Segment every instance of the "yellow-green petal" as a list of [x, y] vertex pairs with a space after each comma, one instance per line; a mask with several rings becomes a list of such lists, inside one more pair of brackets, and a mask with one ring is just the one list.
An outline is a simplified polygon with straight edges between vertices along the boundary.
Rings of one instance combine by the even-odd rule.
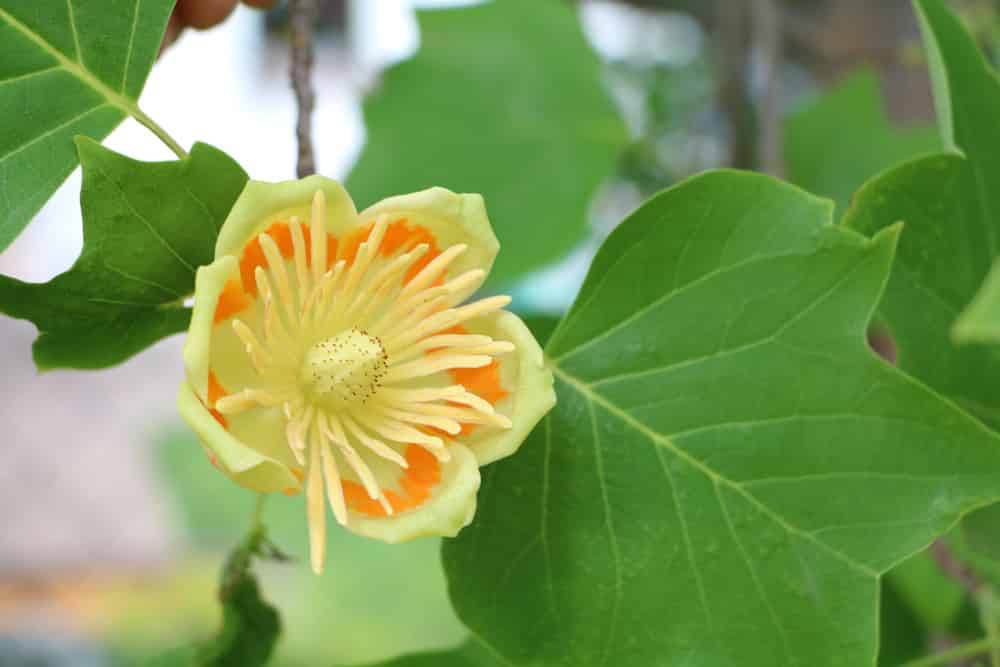
[[497, 403], [497, 410], [511, 419], [512, 427], [506, 430], [493, 427], [481, 427], [461, 440], [475, 455], [481, 466], [513, 454], [520, 446], [543, 416], [556, 404], [552, 372], [545, 365], [543, 353], [538, 343], [526, 325], [515, 315], [506, 311], [499, 311], [476, 319], [465, 326], [471, 333], [488, 335], [499, 341], [514, 343], [515, 351], [499, 357], [501, 384], [509, 395]]
[[439, 249], [444, 250], [452, 245], [467, 244], [469, 249], [450, 266], [449, 273], [455, 275], [471, 269], [481, 269], [489, 273], [499, 249], [499, 244], [488, 218], [483, 198], [477, 194], [458, 194], [441, 187], [435, 187], [423, 191], [386, 198], [359, 213], [357, 225], [363, 227], [374, 222], [379, 217], [386, 214], [392, 222], [404, 218], [409, 225], [424, 228], [433, 235]]
[[300, 484], [290, 469], [278, 460], [264, 455], [248, 446], [228, 432], [211, 414], [187, 382], [182, 382], [177, 397], [179, 411], [182, 417], [195, 432], [205, 447], [214, 455], [214, 459], [220, 469], [241, 486], [260, 492], [273, 492], [296, 487]]
[[249, 180], [219, 232], [214, 255], [218, 258], [227, 255], [239, 256], [247, 242], [276, 222], [287, 221], [294, 215], [305, 224], [311, 219], [313, 197], [317, 191], [322, 191], [326, 198], [326, 229], [329, 234], [339, 238], [355, 227], [357, 215], [355, 205], [348, 194], [338, 182], [315, 174], [300, 180], [274, 183]]
[[442, 480], [434, 487], [431, 497], [419, 507], [387, 517], [371, 518], [353, 511], [349, 513], [348, 529], [357, 534], [391, 543], [399, 543], [426, 536], [436, 536], [453, 537], [473, 519], [476, 506], [476, 494], [480, 485], [479, 465], [474, 455], [461, 444], [453, 443], [448, 447], [452, 458], [442, 465]]

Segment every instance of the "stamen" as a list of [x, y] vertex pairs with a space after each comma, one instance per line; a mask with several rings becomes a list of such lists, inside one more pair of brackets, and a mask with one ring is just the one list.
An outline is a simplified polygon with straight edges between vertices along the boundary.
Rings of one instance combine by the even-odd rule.
[[342, 293], [346, 295], [352, 294], [362, 277], [366, 273], [369, 266], [376, 255], [383, 239], [388, 225], [388, 218], [383, 215], [376, 220], [367, 240], [360, 244], [357, 254], [346, 279]]
[[[264, 303], [264, 333], [266, 342], [271, 349], [281, 346], [290, 346], [295, 345], [295, 340], [288, 331], [276, 307], [274, 296], [266, 271], [261, 267], [257, 267], [255, 273], [255, 280]], [[279, 337], [284, 340], [279, 341]]]
[[377, 404], [372, 406], [373, 409], [387, 416], [398, 420], [401, 422], [425, 426], [429, 426], [445, 432], [453, 436], [457, 434], [461, 431], [462, 427], [460, 423], [447, 417], [414, 413], [410, 413], [394, 408]]
[[337, 261], [332, 269], [325, 274], [323, 280], [314, 293], [316, 297], [315, 302], [309, 305], [306, 312], [311, 314], [310, 321], [314, 323], [323, 323], [332, 304], [335, 300], [332, 296], [339, 286], [339, 282], [344, 273], [347, 266], [346, 261], [342, 259]]
[[312, 270], [314, 282], [318, 284], [321, 280], [326, 269], [327, 258], [326, 209], [326, 199], [323, 190], [317, 190], [313, 198], [310, 223], [311, 253]]
[[386, 351], [391, 355], [395, 352], [424, 337], [454, 326], [472, 318], [490, 313], [500, 309], [509, 304], [511, 300], [509, 296], [495, 296], [471, 303], [460, 307], [447, 310], [427, 318], [419, 325], [408, 332], [403, 332], [393, 337], [384, 340]]
[[[369, 328], [385, 336], [394, 335], [400, 331], [408, 331], [412, 326], [412, 322], [423, 318], [428, 314], [444, 307], [450, 307], [462, 302], [480, 286], [486, 275], [485, 271], [476, 269], [462, 274], [443, 285], [431, 287], [415, 293], [408, 298], [398, 297], [395, 305], [380, 318], [378, 322]], [[380, 324], [387, 321], [388, 330], [383, 332]]]
[[268, 263], [269, 272], [274, 276], [281, 300], [284, 304], [289, 320], [289, 324], [294, 327], [298, 321], [298, 316], [293, 297], [290, 283], [284, 261], [274, 240], [267, 233], [259, 234], [259, 241]]
[[310, 538], [310, 558], [313, 571], [317, 574], [322, 573], [325, 557], [326, 525], [323, 498], [323, 483], [322, 470], [320, 466], [320, 449], [314, 446], [312, 448], [307, 489], [307, 508]]
[[351, 433], [369, 449], [381, 457], [394, 463], [405, 469], [409, 467], [409, 465], [405, 458], [393, 449], [381, 441], [371, 437], [347, 414], [341, 414], [340, 418], [347, 430]]
[[222, 397], [216, 401], [215, 407], [221, 414], [237, 414], [251, 408], [260, 406], [269, 407], [281, 404], [286, 396], [273, 394], [263, 390], [247, 388], [239, 392]]
[[379, 501], [386, 510], [387, 514], [392, 514], [392, 509], [380, 488], [371, 470], [364, 462], [347, 440], [344, 430], [336, 415], [320, 412], [318, 420], [320, 430], [324, 437], [336, 444], [352, 469], [361, 481], [371, 499]]
[[[309, 404], [306, 407], [300, 419], [296, 419], [290, 416], [286, 429], [286, 437], [291, 450], [300, 464], [305, 465], [304, 454], [306, 446], [306, 436], [315, 410], [313, 405]], [[290, 412], [286, 404], [286, 415]]]
[[485, 346], [493, 342], [491, 337], [483, 335], [461, 334], [440, 334], [423, 339], [403, 350], [396, 353], [393, 357], [394, 363], [400, 363], [430, 350], [449, 348], [453, 349], [460, 348], [465, 352], [473, 348]]
[[360, 289], [350, 306], [344, 310], [343, 318], [351, 319], [354, 315], [354, 311], [360, 304], [370, 304], [373, 300], [371, 296], [373, 292], [379, 291], [384, 287], [393, 287], [392, 279], [403, 272], [414, 262], [429, 250], [428, 244], [420, 244], [410, 252], [400, 256], [388, 263], [365, 285]]
[[450, 263], [468, 249], [468, 244], [457, 244], [449, 247], [428, 264], [404, 286], [400, 296], [404, 298], [429, 286], [447, 267]]
[[307, 261], [305, 247], [305, 241], [301, 226], [298, 218], [294, 216], [290, 219], [289, 225], [293, 244], [294, 261], [296, 272], [297, 283], [296, 288], [299, 299], [299, 309], [302, 311], [309, 292], [309, 269], [307, 265]]
[[480, 368], [490, 365], [494, 360], [488, 355], [463, 355], [446, 352], [433, 353], [412, 361], [391, 367], [385, 375], [383, 383], [388, 385], [419, 377], [425, 377], [446, 370], [457, 368]]
[[244, 344], [244, 348], [254, 367], [258, 374], [264, 374], [268, 366], [274, 365], [273, 359], [267, 352], [263, 346], [249, 327], [239, 319], [232, 320], [232, 327], [235, 333]]
[[450, 459], [450, 455], [443, 440], [438, 437], [430, 435], [397, 421], [391, 421], [375, 417], [370, 414], [370, 409], [356, 411], [352, 416], [363, 425], [384, 438], [403, 444], [415, 444], [422, 445], [437, 455], [440, 460], [445, 461]]
[[346, 526], [348, 519], [342, 483], [333, 453], [328, 442], [323, 441], [322, 437], [316, 437], [311, 446], [321, 449], [322, 458], [326, 480], [328, 500], [335, 517], [339, 524]]
[[439, 400], [455, 400], [467, 391], [460, 385], [453, 385], [448, 387], [436, 388], [404, 389], [385, 387], [380, 390], [379, 397], [388, 400], [404, 402], [427, 402]]
[[[410, 411], [412, 413], [447, 417], [464, 423], [479, 424], [488, 424], [504, 428], [509, 428], [513, 425], [509, 418], [495, 411], [488, 413], [470, 408], [466, 408], [428, 403], [397, 403], [392, 406]], [[383, 401], [382, 405], [389, 405]]]

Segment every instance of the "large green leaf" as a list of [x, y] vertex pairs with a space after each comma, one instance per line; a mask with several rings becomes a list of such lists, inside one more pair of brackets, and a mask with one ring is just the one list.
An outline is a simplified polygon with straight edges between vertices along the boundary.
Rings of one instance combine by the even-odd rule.
[[[960, 154], [928, 157], [902, 165], [864, 186], [844, 223], [869, 235], [905, 219], [906, 227], [901, 237], [898, 258], [879, 311], [897, 342], [899, 364], [903, 369], [954, 400], [994, 428], [1000, 427], [1000, 359], [984, 345], [956, 346], [951, 339], [952, 326], [980, 288], [1000, 247], [1000, 126], [995, 121], [1000, 112], [1000, 84], [958, 19], [938, 0], [919, 0], [916, 5], [924, 32], [944, 145]], [[966, 322], [964, 334], [976, 338]]]
[[0, 128], [0, 251], [7, 247], [78, 163], [72, 138], [80, 134], [102, 139], [128, 115], [147, 120], [135, 104], [158, 51], [174, 0], [0, 0]]
[[34, 360], [39, 367], [99, 368], [118, 363], [166, 336], [186, 329], [191, 311], [182, 302], [193, 290], [195, 269], [211, 261], [217, 232], [247, 180], [247, 175], [230, 157], [210, 146], [196, 143], [189, 157], [175, 162], [141, 163], [118, 154], [89, 139], [77, 140], [83, 172], [81, 199], [84, 222], [84, 247], [73, 268], [44, 284], [26, 283], [7, 276], [0, 276], [0, 313], [32, 321], [41, 333], [34, 345]]
[[474, 639], [452, 650], [406, 656], [385, 662], [378, 663], [369, 667], [510, 667], [510, 663], [501, 656], [497, 655], [490, 647]]
[[516, 456], [485, 468], [476, 522], [443, 548], [450, 590], [460, 616], [476, 635], [516, 665], [731, 665], [874, 665], [877, 649], [879, 576], [953, 525], [961, 514], [1000, 496], [1000, 437], [870, 351], [864, 335], [889, 273], [899, 227], [884, 231], [871, 240], [832, 223], [832, 204], [763, 176], [718, 171], [693, 179], [648, 201], [610, 236], [594, 260], [581, 294], [545, 349], [557, 381], [558, 404]]
[[905, 159], [937, 150], [941, 144], [932, 128], [920, 127], [903, 129], [894, 127], [885, 116], [876, 76], [869, 70], [863, 70], [850, 77], [805, 108], [790, 116], [786, 122], [785, 153], [788, 180], [816, 194], [834, 199], [840, 212], [846, 209], [854, 192], [873, 176]]
[[419, 13], [422, 45], [416, 57], [385, 72], [381, 90], [369, 97], [364, 106], [369, 141], [349, 178], [348, 188], [359, 203], [370, 204], [384, 197], [439, 185], [458, 191], [483, 193], [503, 249], [490, 276], [495, 281], [506, 281], [557, 258], [572, 248], [585, 232], [590, 198], [599, 184], [611, 174], [626, 139], [622, 123], [600, 82], [600, 64], [587, 46], [572, 8], [556, 0], [507, 0], [469, 8]]

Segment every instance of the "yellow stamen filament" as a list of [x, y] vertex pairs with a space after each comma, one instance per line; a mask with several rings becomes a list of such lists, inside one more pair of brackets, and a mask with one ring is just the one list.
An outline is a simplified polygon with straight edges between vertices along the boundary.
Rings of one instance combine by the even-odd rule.
[[326, 531], [326, 523], [324, 509], [323, 479], [320, 464], [320, 452], [318, 447], [312, 447], [311, 452], [307, 488], [308, 520], [310, 536], [310, 558], [313, 571], [318, 574], [322, 572], [325, 557]]
[[294, 266], [295, 264], [297, 282], [296, 289], [299, 299], [299, 313], [304, 312], [304, 308], [310, 287], [309, 271], [305, 254], [305, 241], [301, 227], [298, 218], [293, 216], [290, 220], [289, 225], [293, 246]]

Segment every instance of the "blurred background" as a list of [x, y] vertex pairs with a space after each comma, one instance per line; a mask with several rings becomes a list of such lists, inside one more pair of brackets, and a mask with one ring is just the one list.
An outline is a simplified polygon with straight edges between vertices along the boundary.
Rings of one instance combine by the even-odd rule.
[[[420, 113], [406, 102], [407, 89], [429, 91], [457, 116], [437, 119], [517, 144], [517, 150], [484, 153], [474, 141], [447, 152], [422, 154], [421, 172], [447, 188], [464, 189], [460, 179], [491, 159], [497, 181], [522, 178], [517, 164], [559, 157], [551, 172], [514, 183], [487, 200], [503, 239], [507, 209], [521, 210], [530, 230], [533, 211], [545, 211], [555, 252], [526, 261], [527, 276], [508, 270], [493, 288], [512, 291], [518, 311], [557, 315], [569, 305], [596, 248], [614, 225], [651, 194], [705, 168], [729, 166], [767, 171], [837, 201], [841, 213], [860, 183], [897, 161], [940, 147], [916, 20], [908, 0], [586, 0], [566, 5], [567, 29], [533, 42], [529, 2], [510, 3], [525, 15], [505, 23], [462, 18], [462, 36], [433, 23], [434, 67], [404, 69], [423, 42], [415, 12], [472, 3], [406, 0], [322, 0], [316, 47], [314, 136], [319, 173], [358, 184], [359, 208], [394, 190], [378, 192], [383, 169], [387, 183], [401, 180], [378, 146], [388, 135], [393, 150], [405, 157], [411, 139], [391, 133]], [[102, 667], [139, 665], [213, 633], [219, 621], [214, 589], [222, 558], [248, 528], [254, 498], [217, 475], [175, 413], [174, 394], [182, 375], [179, 336], [163, 342], [114, 370], [37, 374], [30, 360], [33, 326], [3, 317], [0, 321], [0, 416], [3, 456], [0, 466], [0, 667], [64, 665]], [[303, 563], [307, 535], [301, 499], [272, 498], [265, 513], [273, 540], [300, 562], [260, 566], [266, 595], [283, 613], [285, 631], [272, 664], [282, 667], [349, 664], [458, 643], [465, 633], [449, 605], [435, 539], [393, 547], [334, 532], [326, 573], [317, 579]], [[204, 139], [228, 152], [257, 180], [282, 180], [295, 177], [294, 104], [288, 77], [287, 9], [280, 2], [269, 13], [240, 8], [221, 26], [205, 32], [188, 31], [159, 58], [140, 104], [184, 145]], [[45, 281], [70, 267], [82, 245], [77, 171], [17, 241], [0, 255], [0, 271], [31, 281]], [[537, 66], [536, 85], [552, 75], [560, 83], [543, 98], [531, 81], [492, 93], [520, 104], [480, 118], [470, 91], [447, 82], [503, 77], [504, 67], [525, 67], [525, 52]], [[918, 559], [903, 567], [884, 599], [925, 616], [946, 618], [942, 605], [961, 603], [942, 582], [937, 601], [906, 600], [907, 582], [936, 576]], [[957, 0], [953, 3], [992, 58], [998, 46], [1000, 1]], [[172, 155], [147, 131], [129, 120], [112, 135], [107, 145], [138, 159], [171, 159]], [[546, 125], [580, 131], [580, 156], [537, 138]], [[580, 220], [564, 220], [548, 209], [561, 195], [581, 205]], [[566, 56], [575, 33], [591, 59]], [[483, 57], [470, 59], [460, 46], [469, 40], [482, 45]], [[362, 104], [370, 98], [367, 129]]]

